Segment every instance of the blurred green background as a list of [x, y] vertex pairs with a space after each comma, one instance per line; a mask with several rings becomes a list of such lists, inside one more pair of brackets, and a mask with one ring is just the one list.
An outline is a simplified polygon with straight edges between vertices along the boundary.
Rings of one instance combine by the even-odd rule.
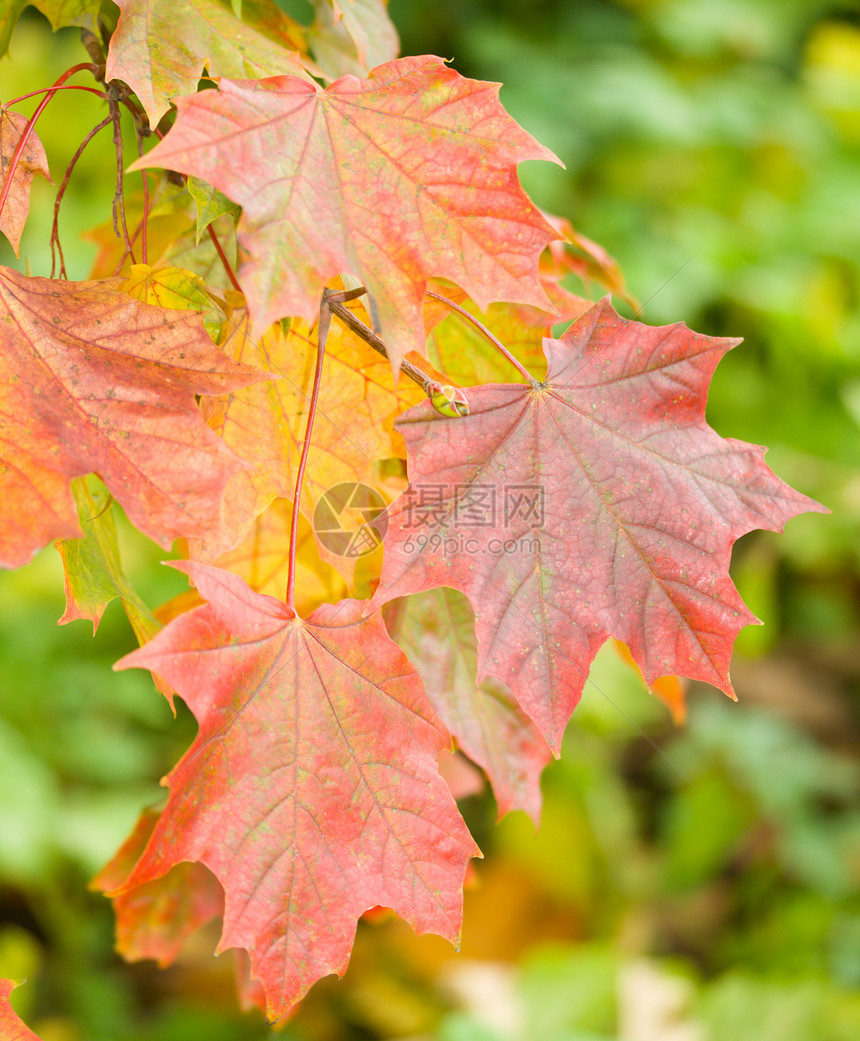
[[[389, 918], [363, 923], [346, 980], [318, 984], [282, 1036], [299, 1041], [384, 1038], [417, 1041], [852, 1041], [860, 1035], [860, 431], [860, 6], [817, 0], [391, 0], [405, 54], [441, 53], [464, 75], [503, 82], [502, 99], [515, 118], [563, 159], [566, 169], [529, 162], [520, 172], [535, 201], [614, 253], [650, 324], [683, 320], [702, 333], [745, 337], [717, 370], [708, 419], [721, 434], [770, 445], [769, 464], [785, 479], [832, 508], [833, 515], [798, 517], [783, 534], [748, 535], [735, 549], [733, 572], [742, 595], [766, 625], [743, 632], [733, 666], [738, 705], [709, 688], [691, 690], [689, 724], [680, 731], [614, 655], [602, 653], [565, 741], [564, 757], [545, 772], [545, 814], [539, 833], [518, 813], [496, 826], [490, 797], [471, 797], [462, 806], [486, 855], [469, 883], [462, 954]], [[237, 1013], [228, 958], [211, 959], [217, 933], [204, 930], [170, 970], [122, 963], [112, 951], [112, 917], [107, 900], [86, 891], [87, 881], [119, 844], [194, 730], [186, 712], [175, 722], [145, 673], [109, 671], [134, 640], [118, 604], [111, 605], [94, 640], [86, 623], [55, 627], [63, 608], [60, 560], [52, 548], [22, 571], [0, 577], [0, 976], [29, 977], [14, 1004], [46, 1041], [253, 1041], [271, 1036], [260, 1015]], [[84, 56], [74, 31], [57, 34], [30, 8], [0, 66], [0, 99], [43, 86]], [[86, 277], [96, 249], [78, 236], [108, 215], [114, 174], [107, 134], [85, 153], [65, 204], [62, 228], [71, 277]], [[39, 127], [56, 180], [86, 131], [102, 116], [97, 98], [71, 93], [51, 105]], [[0, 261], [46, 275], [54, 190], [37, 182], [20, 262], [6, 249]], [[153, 566], [165, 554], [125, 531], [124, 562], [146, 600], [155, 605], [180, 588], [178, 578]]]

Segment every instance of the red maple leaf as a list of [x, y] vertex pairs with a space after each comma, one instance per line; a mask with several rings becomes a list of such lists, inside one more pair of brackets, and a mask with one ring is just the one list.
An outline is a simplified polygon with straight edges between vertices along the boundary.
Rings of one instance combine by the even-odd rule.
[[202, 421], [194, 394], [219, 394], [266, 378], [266, 374], [228, 360], [211, 342], [197, 314], [167, 310], [139, 302], [120, 290], [120, 280], [69, 282], [27, 277], [2, 267], [0, 279], [0, 567], [19, 567], [52, 538], [76, 538], [82, 535], [69, 482], [74, 477], [98, 472], [136, 526], [168, 549], [176, 537], [208, 532], [219, 524], [221, 498], [226, 482], [243, 464]]
[[264, 983], [271, 1018], [283, 1016], [318, 977], [345, 969], [359, 916], [373, 905], [389, 906], [408, 920], [418, 932], [433, 931], [456, 941], [461, 926], [462, 883], [468, 860], [478, 853], [438, 770], [435, 757], [449, 740], [424, 696], [418, 676], [386, 632], [380, 614], [361, 619], [362, 603], [349, 600], [321, 607], [304, 621], [281, 601], [253, 592], [240, 577], [207, 565], [185, 562], [173, 565], [190, 575], [207, 604], [175, 619], [148, 644], [120, 661], [118, 668], [145, 667], [160, 675], [183, 697], [197, 718], [200, 734], [167, 780], [171, 795], [143, 855], [124, 885], [129, 888], [159, 877], [184, 860], [206, 864], [226, 893], [221, 949], [243, 946], [250, 954], [253, 975]]
[[764, 449], [718, 436], [704, 421], [707, 386], [719, 359], [739, 341], [700, 336], [680, 324], [656, 328], [621, 319], [605, 300], [584, 314], [560, 340], [544, 340], [549, 369], [545, 382], [528, 385], [488, 385], [469, 389], [470, 415], [452, 422], [424, 403], [408, 411], [398, 423], [408, 450], [410, 488], [389, 510], [384, 565], [374, 604], [433, 587], [449, 586], [466, 593], [476, 612], [479, 681], [489, 674], [504, 681], [556, 750], [598, 648], [611, 634], [626, 643], [648, 682], [671, 673], [708, 681], [733, 697], [728, 668], [734, 639], [742, 627], [756, 620], [742, 602], [728, 574], [732, 544], [754, 527], [778, 530], [796, 513], [824, 508], [780, 482], [763, 462]]
[[37, 1035], [26, 1026], [11, 1006], [10, 997], [11, 993], [22, 981], [15, 981], [7, 979], [0, 979], [0, 1038], [4, 1041], [40, 1041]]
[[324, 90], [297, 77], [285, 76], [263, 80], [220, 80], [219, 89], [177, 99], [178, 119], [166, 138], [132, 168], [163, 166], [205, 179], [244, 208], [238, 239], [251, 257], [238, 272], [254, 318], [255, 336], [284, 315], [316, 319], [322, 287], [336, 275], [348, 272], [364, 281], [375, 303], [382, 331], [396, 362], [410, 349], [424, 350], [423, 298], [428, 279], [435, 275], [457, 282], [483, 310], [494, 300], [509, 300], [552, 309], [538, 279], [538, 257], [546, 244], [558, 236], [520, 188], [515, 167], [524, 159], [556, 159], [507, 115], [498, 100], [498, 85], [463, 78], [438, 57], [428, 56], [394, 60], [375, 69], [365, 81], [346, 75]]

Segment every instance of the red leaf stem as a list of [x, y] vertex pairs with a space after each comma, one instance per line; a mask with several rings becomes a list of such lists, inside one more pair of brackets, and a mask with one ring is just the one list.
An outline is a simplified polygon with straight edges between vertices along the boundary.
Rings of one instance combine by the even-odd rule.
[[55, 265], [54, 247], [56, 247], [60, 262], [59, 277], [68, 277], [66, 272], [62, 248], [60, 244], [58, 218], [60, 206], [75, 166], [89, 143], [98, 132], [113, 121], [110, 115], [106, 117], [89, 132], [74, 154], [67, 168], [55, 200], [53, 221], [50, 241], [52, 256], [51, 278], [54, 278]]
[[103, 98], [107, 95], [98, 89], [75, 85], [63, 88], [64, 81], [77, 72], [92, 67], [90, 63], [81, 63], [65, 71], [51, 87], [18, 98], [8, 104], [13, 104], [28, 97], [44, 92], [46, 95], [38, 105], [23, 132], [10, 161], [0, 197], [0, 213], [2, 213], [12, 185], [15, 171], [26, 146], [30, 135], [42, 113], [57, 91], [61, 89], [70, 89], [81, 90], [94, 93]]
[[210, 223], [207, 227], [208, 233], [230, 281], [236, 290], [241, 293], [243, 292], [242, 288], [231, 266], [218, 237]]
[[290, 532], [287, 590], [285, 600], [289, 609], [295, 614], [295, 583], [297, 540], [302, 485], [310, 448], [311, 438], [320, 389], [326, 340], [331, 321], [331, 312], [324, 295], [320, 307], [320, 314], [317, 338], [317, 356], [312, 389], [309, 404], [305, 438], [297, 471], [295, 492], [293, 497]]
[[148, 259], [147, 227], [149, 212], [149, 195], [146, 171], [142, 172], [144, 206], [141, 222], [141, 258], [143, 264], [148, 264]]
[[17, 97], [4, 104], [8, 108], [30, 98], [38, 96], [46, 93], [52, 95], [59, 91], [64, 90], [81, 91], [93, 93], [103, 98], [107, 96], [105, 92], [97, 88], [80, 85], [62, 85], [56, 84], [51, 86], [33, 91]]

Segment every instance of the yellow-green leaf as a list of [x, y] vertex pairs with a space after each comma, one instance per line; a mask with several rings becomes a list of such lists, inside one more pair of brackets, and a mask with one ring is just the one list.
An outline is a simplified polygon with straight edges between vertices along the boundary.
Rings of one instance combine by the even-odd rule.
[[113, 599], [120, 597], [131, 625], [141, 645], [150, 639], [162, 627], [139, 596], [122, 569], [112, 508], [112, 498], [102, 489], [91, 489], [85, 479], [75, 479], [71, 484], [77, 505], [80, 523], [84, 534], [83, 538], [56, 540], [55, 545], [63, 562], [65, 575], [66, 609], [58, 624], [64, 624], [79, 619], [91, 620], [94, 634], [106, 607]]

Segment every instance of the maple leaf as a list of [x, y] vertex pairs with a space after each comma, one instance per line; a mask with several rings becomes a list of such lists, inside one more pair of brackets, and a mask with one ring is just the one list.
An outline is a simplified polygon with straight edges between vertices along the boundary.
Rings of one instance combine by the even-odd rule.
[[199, 414], [193, 395], [219, 394], [264, 378], [264, 374], [226, 359], [206, 335], [197, 314], [165, 310], [135, 301], [119, 290], [119, 280], [75, 283], [28, 277], [0, 267], [0, 518], [0, 567], [19, 567], [51, 539], [81, 537], [69, 479], [98, 472], [137, 528], [168, 548], [175, 538], [217, 528], [222, 493], [230, 475], [241, 467], [241, 461], [208, 429]]
[[212, 308], [213, 302], [200, 275], [173, 265], [157, 271], [147, 264], [133, 264], [128, 276], [122, 284], [122, 290], [135, 299], [168, 309], [208, 311]]
[[84, 26], [96, 31], [98, 20], [98, 14], [103, 0], [4, 0], [0, 7], [0, 57], [5, 55], [14, 30], [24, 9], [31, 3], [45, 15], [54, 30], [67, 26]]
[[[35, 133], [31, 131], [26, 145], [12, 176], [12, 183], [0, 217], [0, 230], [9, 240], [17, 256], [19, 255], [20, 239], [29, 213], [31, 185], [36, 174], [41, 174], [46, 180], [51, 181], [45, 150]], [[28, 122], [27, 117], [0, 107], [0, 156], [3, 173], [0, 185], [5, 185], [9, 164]]]
[[352, 600], [322, 607], [304, 621], [281, 601], [254, 593], [239, 577], [206, 565], [184, 562], [172, 565], [189, 575], [207, 604], [175, 619], [151, 642], [118, 662], [116, 668], [144, 667], [160, 675], [181, 695], [198, 720], [200, 734], [168, 779], [169, 801], [141, 858], [124, 885], [130, 887], [159, 877], [184, 860], [205, 863], [225, 889], [224, 927], [219, 949], [242, 947], [250, 953], [253, 974], [266, 988], [270, 1018], [283, 1016], [318, 977], [345, 969], [358, 917], [376, 904], [392, 907], [419, 932], [435, 931], [455, 941], [461, 925], [461, 889], [467, 862], [478, 853], [436, 766], [435, 757], [449, 740], [425, 699], [418, 676], [387, 634], [380, 616], [358, 617], [363, 604]]
[[479, 686], [476, 682], [476, 654], [473, 613], [467, 599], [454, 590], [443, 588], [424, 592], [386, 605], [384, 616], [389, 632], [421, 675], [425, 690], [432, 704], [465, 753], [486, 771], [496, 795], [500, 816], [515, 808], [525, 810], [538, 823], [541, 804], [540, 775], [552, 756], [549, 748], [531, 722], [518, 707], [510, 691], [498, 680], [488, 676]]
[[[223, 911], [223, 891], [213, 876], [201, 863], [178, 863], [162, 877], [133, 887], [112, 898], [116, 921], [116, 950], [129, 962], [152, 958], [163, 968], [174, 962], [187, 938]], [[159, 817], [159, 812], [148, 808], [142, 812], [131, 834], [114, 856], [91, 882], [90, 889], [107, 893], [122, 887], [146, 846]]]
[[128, 84], [141, 102], [152, 126], [156, 126], [176, 96], [194, 92], [206, 66], [212, 76], [270, 76], [286, 73], [306, 77], [298, 52], [304, 47], [301, 27], [280, 10], [271, 0], [243, 0], [241, 20], [234, 12], [229, 0], [116, 0], [121, 12], [117, 27], [111, 38], [105, 74], [107, 80], [119, 79]]
[[398, 34], [387, 13], [385, 0], [314, 0], [316, 15], [315, 21], [308, 33], [308, 40], [318, 66], [332, 79], [347, 73], [363, 77], [372, 68], [397, 57], [399, 50]]
[[196, 241], [198, 245], [205, 230], [222, 215], [229, 214], [237, 220], [240, 212], [239, 208], [226, 197], [204, 181], [194, 177], [188, 177], [187, 188], [196, 205]]
[[4, 1041], [40, 1041], [37, 1035], [26, 1026], [11, 1006], [10, 996], [12, 991], [24, 981], [20, 980], [12, 980], [0, 978], [0, 1038]]
[[707, 385], [721, 356], [739, 341], [701, 336], [680, 324], [654, 328], [620, 318], [605, 300], [578, 319], [561, 340], [544, 340], [549, 369], [545, 382], [528, 385], [491, 385], [469, 389], [470, 415], [453, 422], [441, 419], [429, 405], [418, 405], [398, 421], [408, 450], [410, 490], [389, 508], [384, 564], [373, 606], [408, 593], [446, 585], [466, 593], [475, 608], [480, 680], [490, 674], [505, 682], [555, 750], [578, 699], [595, 652], [610, 634], [625, 642], [648, 682], [670, 673], [708, 681], [732, 696], [728, 667], [736, 633], [755, 619], [742, 602], [728, 574], [732, 543], [754, 527], [778, 530], [797, 512], [825, 509], [782, 483], [763, 462], [764, 449], [718, 436], [704, 420]]
[[310, 323], [316, 318], [323, 286], [337, 275], [348, 272], [362, 281], [375, 301], [383, 336], [395, 364], [410, 349], [424, 350], [422, 303], [428, 279], [435, 275], [457, 282], [482, 309], [494, 300], [509, 300], [552, 309], [536, 275], [540, 251], [556, 234], [519, 186], [515, 166], [524, 159], [556, 159], [510, 118], [498, 102], [498, 85], [463, 78], [434, 56], [394, 60], [375, 69], [365, 81], [346, 75], [325, 90], [291, 75], [259, 81], [220, 80], [218, 89], [177, 100], [177, 121], [164, 140], [131, 168], [163, 166], [202, 178], [243, 207], [238, 240], [250, 256], [238, 273], [251, 307], [255, 337], [282, 316], [301, 316]]

